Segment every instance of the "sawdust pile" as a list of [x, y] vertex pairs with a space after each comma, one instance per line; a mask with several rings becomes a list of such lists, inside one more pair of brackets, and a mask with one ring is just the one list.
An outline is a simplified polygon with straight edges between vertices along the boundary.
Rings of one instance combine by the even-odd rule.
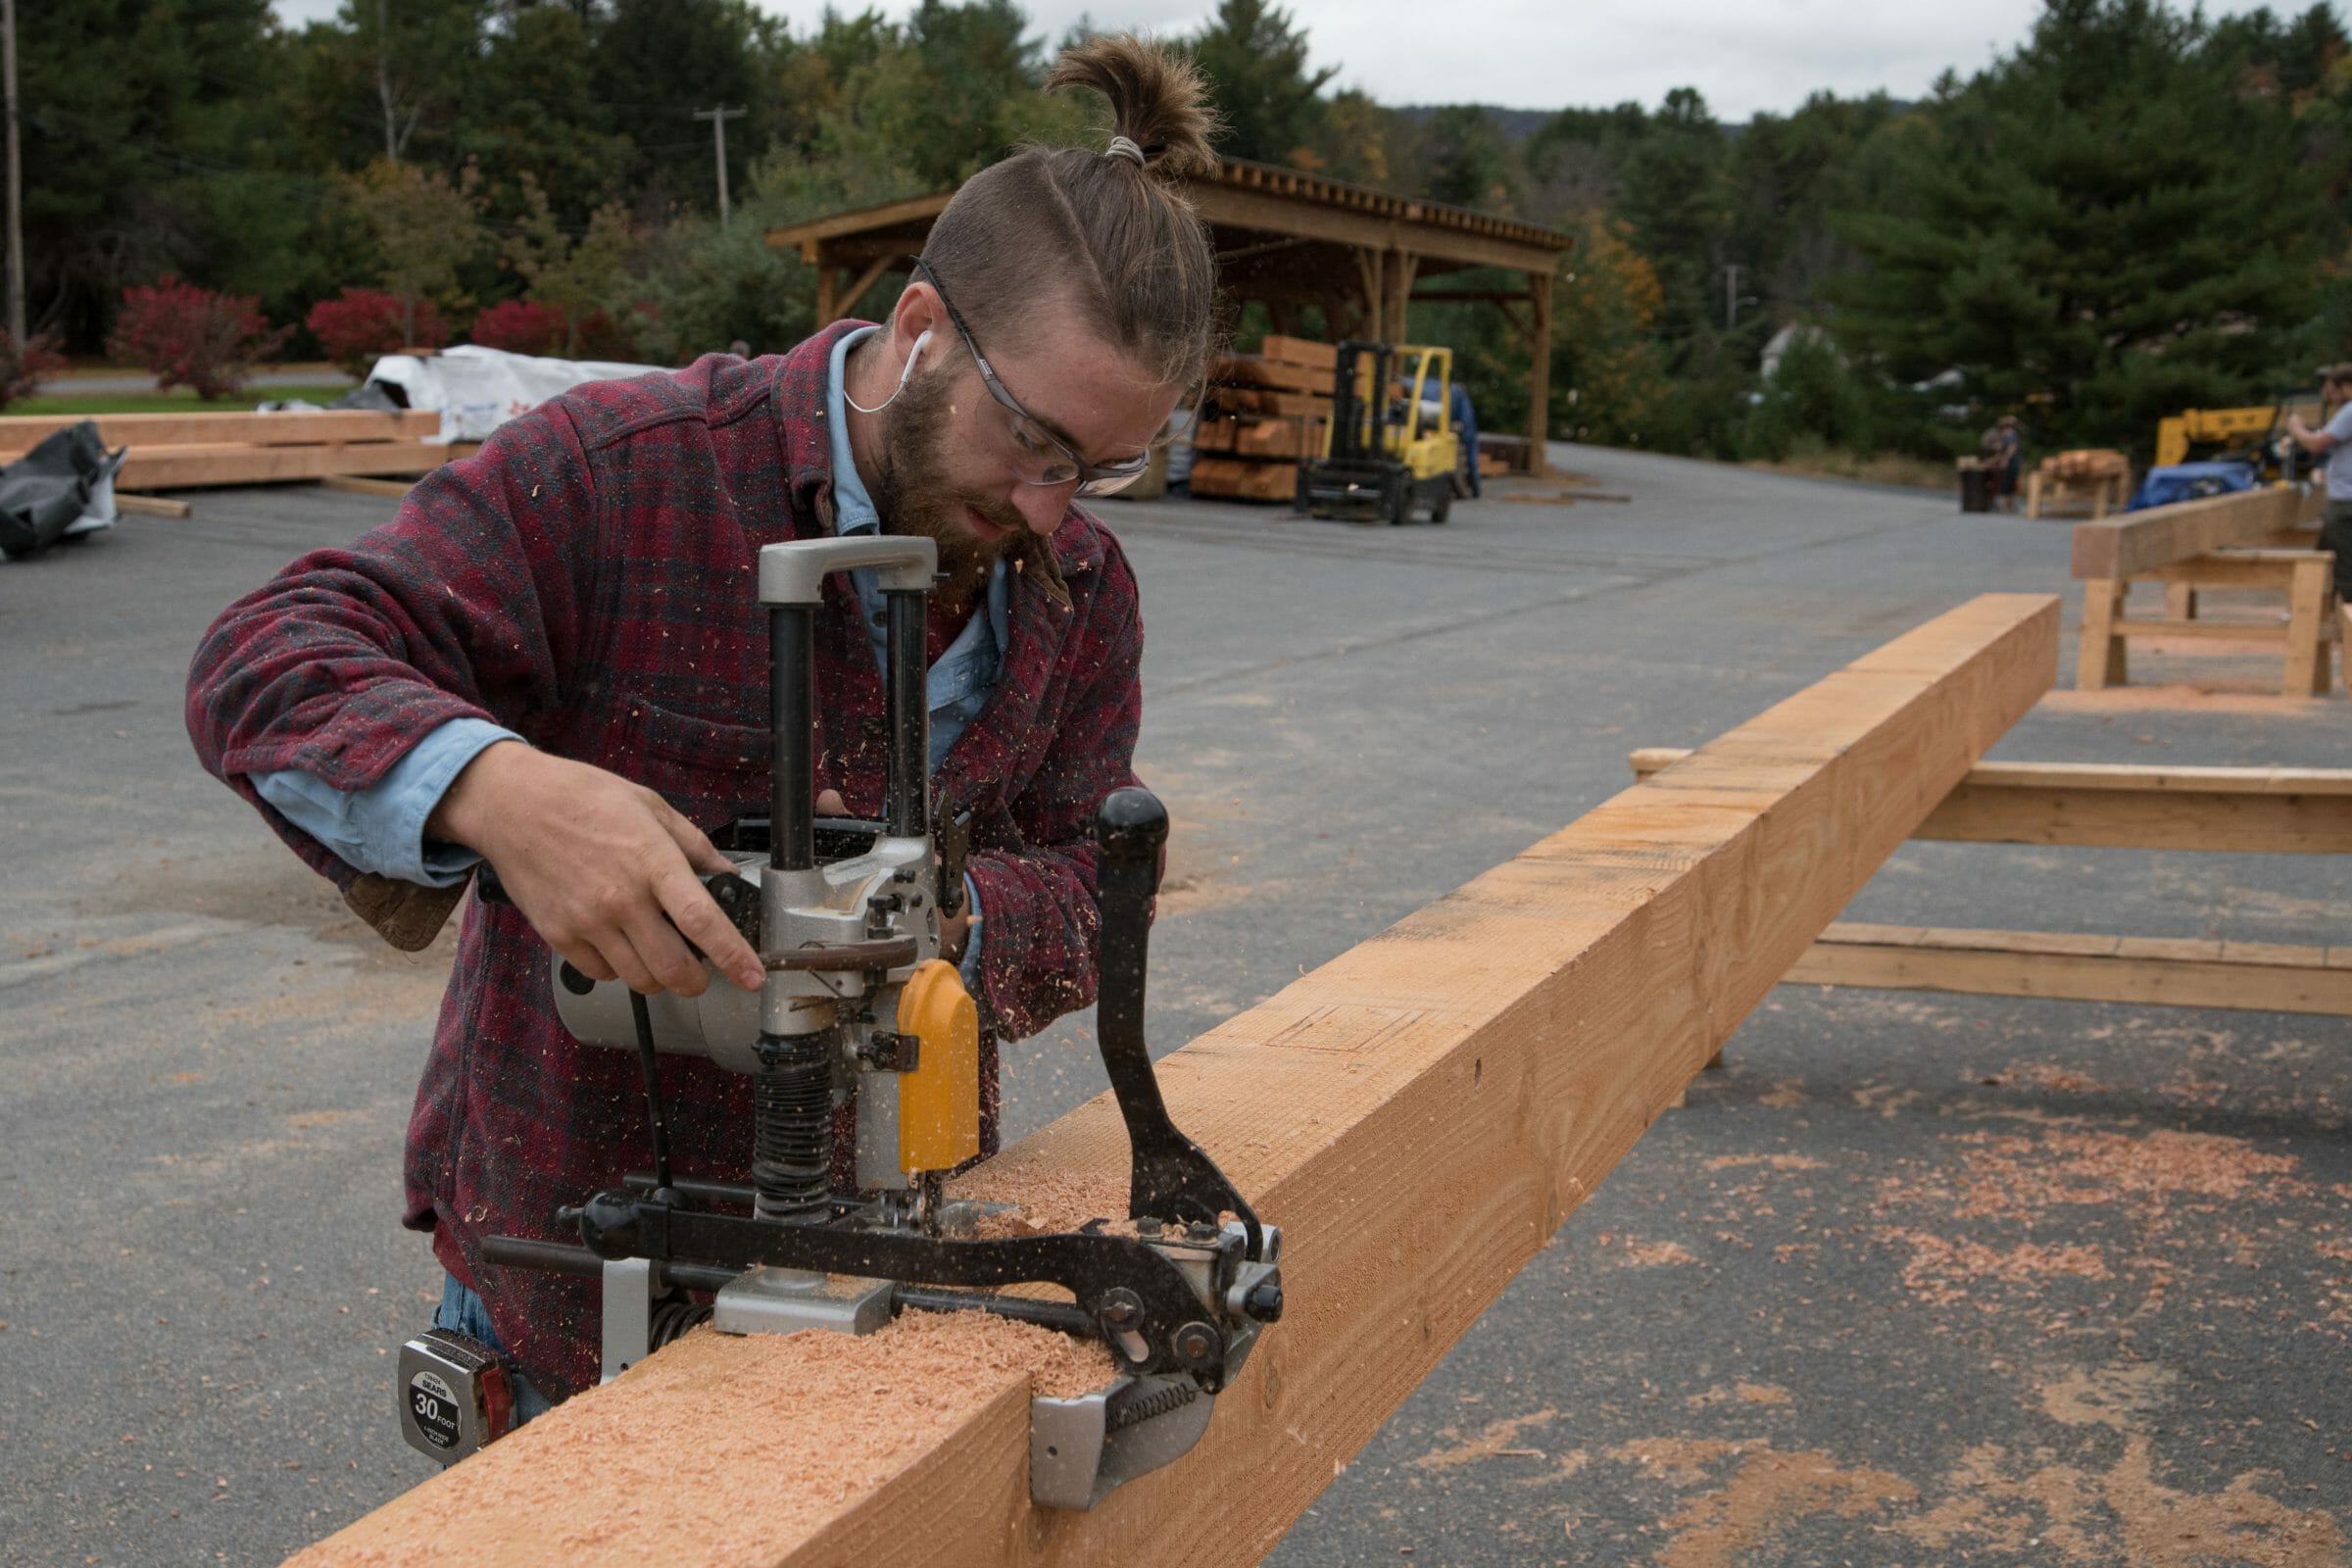
[[[1902, 1283], [1929, 1305], [1944, 1305], [1970, 1298], [1967, 1284], [1993, 1279], [2013, 1285], [2032, 1286], [2054, 1276], [2103, 1280], [2112, 1276], [2098, 1250], [2082, 1246], [2047, 1247], [2030, 1244], [2004, 1250], [1914, 1230], [1892, 1229], [1881, 1233], [1888, 1240], [1901, 1242], [1911, 1248], [1913, 1256], [1902, 1270]], [[1983, 1300], [1976, 1303], [1986, 1312], [2004, 1310], [1998, 1301]]]
[[2032, 1555], [2025, 1560], [2088, 1565], [2124, 1560], [2151, 1568], [2211, 1568], [2225, 1562], [2258, 1568], [2341, 1568], [2347, 1544], [2342, 1529], [2324, 1508], [2299, 1510], [2257, 1491], [2258, 1473], [2241, 1473], [2218, 1493], [2188, 1493], [2164, 1486], [2155, 1479], [2150, 1438], [2144, 1433], [2130, 1433], [2120, 1459], [2103, 1472], [2015, 1456], [1993, 1444], [1973, 1448], [1943, 1483], [1946, 1496], [1935, 1507], [1895, 1525], [1901, 1535], [1934, 1551], [1979, 1548]]
[[2292, 1156], [2262, 1153], [2239, 1139], [2164, 1131], [2142, 1138], [2112, 1132], [2055, 1131], [2038, 1137], [1981, 1133], [1954, 1135], [1949, 1141], [1964, 1148], [1964, 1175], [1955, 1187], [1939, 1190], [1933, 1184], [1908, 1187], [1906, 1197], [1947, 1197], [1959, 1218], [2007, 1217], [2033, 1224], [2052, 1207], [2070, 1204], [2106, 1204], [2129, 1199], [2158, 1201], [2242, 1200], [2264, 1186], [2284, 1193], [2308, 1194], [2309, 1186], [2291, 1175], [2299, 1162]]
[[953, 1185], [953, 1198], [1012, 1205], [1014, 1212], [984, 1216], [981, 1235], [1008, 1237], [1073, 1232], [1095, 1219], [1124, 1219], [1129, 1205], [1129, 1172], [1125, 1165], [1092, 1165], [1081, 1168], [1055, 1168], [1018, 1152], [985, 1163]]
[[1779, 1452], [1760, 1443], [1744, 1455], [1728, 1486], [1695, 1498], [1660, 1525], [1675, 1537], [1653, 1559], [1667, 1568], [1732, 1568], [1797, 1519], [1826, 1513], [1851, 1519], [1917, 1498], [1917, 1489], [1897, 1475], [1872, 1468], [1844, 1469], [1823, 1451]]

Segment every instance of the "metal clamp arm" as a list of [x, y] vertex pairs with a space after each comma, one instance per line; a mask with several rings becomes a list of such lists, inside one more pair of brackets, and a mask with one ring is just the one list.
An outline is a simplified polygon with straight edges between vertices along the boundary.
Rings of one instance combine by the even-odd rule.
[[1169, 831], [1166, 810], [1149, 790], [1130, 786], [1110, 793], [1098, 808], [1094, 832], [1101, 852], [1097, 885], [1101, 929], [1097, 1030], [1102, 1057], [1130, 1138], [1132, 1166], [1130, 1215], [1217, 1223], [1221, 1212], [1231, 1212], [1246, 1226], [1249, 1257], [1262, 1261], [1264, 1247], [1260, 1224], [1252, 1209], [1203, 1151], [1173, 1125], [1159, 1090], [1145, 1038], [1144, 1013], [1150, 901], [1157, 885], [1160, 852]]

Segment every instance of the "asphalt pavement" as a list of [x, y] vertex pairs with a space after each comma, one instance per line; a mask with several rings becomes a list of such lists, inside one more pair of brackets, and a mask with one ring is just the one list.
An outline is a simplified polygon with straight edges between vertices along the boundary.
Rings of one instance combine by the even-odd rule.
[[[1287, 1568], [1360, 1562], [1754, 1564], [2341, 1564], [2351, 1530], [2352, 1035], [2337, 1018], [1782, 987], [1444, 1363], [1268, 1559]], [[206, 621], [303, 549], [347, 540], [389, 517], [394, 503], [299, 487], [198, 493], [190, 519], [146, 519], [0, 571], [0, 1557], [26, 1564], [271, 1562], [429, 1474], [395, 1433], [389, 1354], [428, 1319], [440, 1277], [421, 1239], [398, 1229], [400, 1145], [448, 956], [388, 953], [191, 757], [179, 717], [185, 663]], [[1629, 748], [1697, 744], [1976, 591], [2066, 588], [2065, 525], [1957, 514], [1943, 497], [1564, 446], [1556, 460], [1630, 501], [1460, 503], [1449, 526], [1389, 529], [1292, 520], [1280, 510], [1175, 501], [1107, 509], [1144, 584], [1146, 721], [1138, 764], [1178, 821], [1148, 1014], [1156, 1051], [1169, 1049], [1539, 839], [1624, 786]], [[2321, 860], [1915, 844], [1901, 850], [1849, 911], [1862, 920], [2339, 944], [2352, 897]], [[1995, 750], [2013, 759], [2341, 765], [2350, 702], [2259, 696], [2272, 660], [2143, 657], [2139, 675], [2203, 684], [2053, 696]], [[1102, 1085], [1083, 1014], [1008, 1052], [1008, 1136], [1048, 1121]], [[1545, 497], [1581, 488], [1544, 480], [1496, 487]]]

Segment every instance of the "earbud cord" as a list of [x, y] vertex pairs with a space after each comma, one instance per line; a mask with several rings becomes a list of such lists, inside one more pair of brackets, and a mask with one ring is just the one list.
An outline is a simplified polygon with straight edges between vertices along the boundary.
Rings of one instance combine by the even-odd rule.
[[849, 394], [845, 385], [843, 391], [844, 401], [852, 409], [863, 415], [876, 415], [890, 407], [905, 391], [920, 354], [933, 334], [927, 329], [919, 334], [908, 355], [899, 382], [893, 393], [880, 404], [870, 408], [857, 403]]

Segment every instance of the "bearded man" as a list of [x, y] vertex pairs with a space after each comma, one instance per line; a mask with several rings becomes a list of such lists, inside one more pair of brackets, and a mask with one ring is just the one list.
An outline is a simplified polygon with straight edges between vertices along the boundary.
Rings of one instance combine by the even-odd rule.
[[[1101, 38], [1063, 54], [1047, 85], [1093, 87], [1111, 102], [1114, 134], [1106, 151], [1029, 149], [980, 173], [945, 209], [886, 323], [842, 323], [772, 359], [712, 356], [678, 373], [584, 386], [501, 427], [477, 454], [420, 481], [386, 528], [300, 560], [217, 620], [193, 662], [187, 718], [200, 758], [383, 929], [431, 927], [478, 860], [494, 866], [514, 906], [466, 901], [458, 954], [408, 1136], [405, 1224], [428, 1232], [447, 1278], [438, 1319], [508, 1356], [525, 1416], [595, 1381], [595, 1322], [586, 1281], [484, 1264], [485, 1236], [548, 1234], [555, 1209], [649, 1159], [632, 1056], [584, 1047], [560, 1026], [549, 994], [551, 951], [592, 977], [694, 996], [707, 982], [690, 941], [727, 983], [758, 989], [761, 964], [697, 880], [725, 865], [708, 832], [765, 807], [767, 641], [755, 565], [765, 543], [881, 529], [936, 539], [943, 572], [927, 627], [933, 795], [969, 813], [968, 919], [944, 933], [989, 1026], [982, 1065], [984, 1152], [996, 1150], [996, 1038], [1017, 1038], [1093, 1000], [1096, 969], [1094, 806], [1132, 778], [1142, 631], [1133, 577], [1112, 535], [1074, 501], [1129, 483], [1211, 347], [1213, 266], [1205, 234], [1174, 180], [1213, 164], [1199, 78], [1155, 45]], [[879, 593], [867, 572], [831, 576], [817, 625], [819, 809], [879, 815], [886, 755]], [[750, 1081], [696, 1058], [662, 1058], [679, 1174], [741, 1182], [749, 1172]]]

